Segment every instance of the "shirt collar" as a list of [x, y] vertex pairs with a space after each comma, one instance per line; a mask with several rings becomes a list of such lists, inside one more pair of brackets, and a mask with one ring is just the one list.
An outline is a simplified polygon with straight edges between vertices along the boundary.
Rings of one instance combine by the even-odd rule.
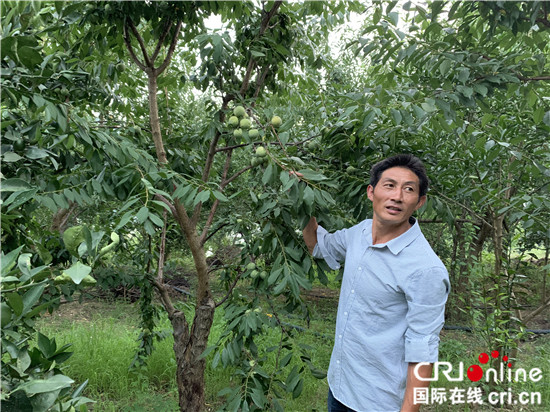
[[380, 248], [387, 247], [394, 255], [398, 255], [401, 251], [416, 239], [421, 233], [419, 225], [417, 220], [413, 216], [409, 220], [412, 225], [406, 232], [395, 238], [385, 243], [378, 244], [374, 245], [372, 243], [372, 225], [371, 230], [366, 233], [365, 234], [369, 237], [368, 241], [369, 247]]

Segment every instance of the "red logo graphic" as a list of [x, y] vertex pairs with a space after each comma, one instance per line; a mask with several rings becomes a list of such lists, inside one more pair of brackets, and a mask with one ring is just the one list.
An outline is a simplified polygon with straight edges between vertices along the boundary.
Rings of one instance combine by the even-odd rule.
[[[467, 376], [472, 382], [476, 382], [482, 379], [483, 375], [483, 370], [480, 365], [475, 364], [470, 366], [467, 370]], [[478, 358], [479, 362], [482, 364], [487, 364], [489, 361], [489, 355], [486, 353], [481, 353]], [[494, 360], [498, 358], [500, 354], [496, 349], [491, 352], [491, 356]], [[502, 362], [508, 362], [509, 359], [507, 355], [502, 356]], [[512, 367], [512, 363], [510, 361], [507, 365], [509, 369]]]

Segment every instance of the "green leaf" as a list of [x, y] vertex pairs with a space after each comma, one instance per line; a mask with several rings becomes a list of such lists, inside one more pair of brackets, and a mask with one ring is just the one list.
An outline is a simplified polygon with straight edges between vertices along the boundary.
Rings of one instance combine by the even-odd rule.
[[43, 60], [39, 52], [33, 48], [28, 46], [25, 46], [18, 48], [17, 53], [20, 60], [23, 65], [30, 69], [34, 69], [37, 66], [41, 64]]
[[429, 113], [434, 112], [438, 110], [436, 106], [435, 105], [435, 100], [433, 99], [429, 99], [429, 98], [425, 100], [427, 101], [421, 103], [421, 106], [424, 111]]
[[49, 152], [44, 149], [39, 148], [35, 147], [31, 147], [26, 150], [25, 155], [27, 158], [35, 160], [41, 159], [49, 156]]
[[393, 118], [396, 125], [398, 125], [400, 124], [402, 120], [402, 116], [400, 111], [396, 109], [391, 109], [391, 114]]
[[327, 177], [326, 177], [320, 173], [309, 169], [302, 169], [298, 171], [302, 175], [305, 180], [318, 181], [322, 181], [327, 179]]
[[2, 155], [3, 162], [8, 163], [14, 163], [24, 158], [14, 152], [7, 152], [3, 154]]
[[14, 292], [6, 294], [6, 299], [9, 305], [12, 309], [14, 311], [15, 315], [19, 317], [23, 314], [24, 305], [22, 295], [19, 294], [19, 293]]
[[10, 271], [12, 270], [16, 263], [19, 255], [24, 246], [23, 245], [18, 248], [9, 252], [7, 254], [1, 253], [0, 266], [1, 270], [0, 272], [2, 277], [7, 276]]
[[69, 268], [62, 272], [70, 276], [74, 283], [78, 284], [91, 272], [92, 268], [80, 262], [77, 262]]
[[45, 358], [48, 358], [54, 354], [56, 348], [55, 341], [50, 341], [50, 339], [44, 335], [42, 333], [38, 332], [38, 337], [37, 342], [39, 350], [41, 351]]
[[35, 303], [37, 303], [41, 296], [47, 284], [43, 283], [41, 284], [37, 284], [32, 287], [24, 294], [22, 298], [23, 306], [23, 311], [22, 315], [25, 315], [31, 311]]
[[10, 178], [4, 180], [0, 182], [0, 192], [9, 192], [24, 191], [32, 189], [32, 186], [24, 180], [17, 178]]
[[550, 126], [550, 111], [547, 111], [544, 115], [542, 120], [545, 125]]
[[226, 202], [230, 200], [221, 192], [217, 190], [213, 190], [213, 192], [212, 192], [215, 198], [219, 200], [221, 202]]
[[41, 393], [49, 392], [65, 388], [70, 386], [74, 381], [68, 377], [64, 375], [55, 375], [47, 379], [34, 379], [24, 383], [18, 387], [18, 390], [24, 390], [27, 394], [31, 396], [36, 394]]
[[540, 124], [543, 119], [544, 113], [544, 108], [543, 106], [539, 106], [533, 113], [533, 120], [535, 124]]
[[142, 206], [136, 215], [136, 220], [137, 218], [138, 223], [143, 224], [147, 219], [149, 215], [149, 211], [147, 207], [146, 206]]
[[262, 178], [262, 183], [265, 185], [267, 185], [271, 180], [275, 171], [275, 169], [272, 163], [269, 163], [264, 172]]
[[305, 186], [307, 187], [304, 190], [304, 192], [303, 199], [306, 204], [306, 205], [311, 206], [313, 205], [315, 197], [314, 192], [309, 186]]
[[467, 86], [458, 85], [456, 88], [457, 90], [458, 91], [463, 94], [466, 98], [468, 98], [472, 97], [473, 93], [474, 92], [472, 88]]
[[439, 70], [442, 76], [446, 76], [446, 75], [449, 71], [452, 65], [452, 62], [449, 60], [443, 60], [439, 67]]
[[193, 205], [194, 206], [198, 205], [199, 203], [203, 203], [210, 199], [210, 191], [206, 190], [203, 190], [196, 196], [194, 200]]

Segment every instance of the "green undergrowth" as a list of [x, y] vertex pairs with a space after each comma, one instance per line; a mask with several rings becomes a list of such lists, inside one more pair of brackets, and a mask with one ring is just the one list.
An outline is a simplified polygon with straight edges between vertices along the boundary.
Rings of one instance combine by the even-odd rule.
[[[167, 332], [167, 338], [155, 343], [155, 349], [145, 366], [132, 370], [128, 370], [136, 351], [139, 319], [136, 304], [90, 301], [81, 306], [76, 303], [65, 305], [52, 315], [43, 317], [39, 324], [41, 332], [56, 339], [59, 344], [71, 343], [74, 354], [67, 363], [66, 374], [80, 383], [89, 380], [85, 395], [95, 400], [93, 411], [178, 411], [178, 401], [175, 373], [176, 368], [172, 346], [173, 341], [168, 320], [163, 320], [160, 328]], [[297, 316], [280, 317], [287, 329], [293, 331], [297, 345], [307, 345], [312, 362], [320, 369], [327, 370], [332, 348], [336, 306], [335, 300], [318, 298], [310, 303], [311, 314], [309, 322]], [[542, 336], [522, 343], [517, 358], [517, 367], [528, 368], [540, 367], [543, 371], [543, 379], [537, 383], [530, 382], [512, 385], [514, 391], [541, 392], [542, 405], [521, 405], [523, 411], [544, 411], [546, 406], [550, 404], [549, 369], [550, 342], [547, 337]], [[479, 347], [480, 341], [470, 333], [455, 331], [442, 331], [439, 360], [450, 362], [456, 368], [461, 361], [466, 368], [477, 361], [477, 356], [488, 349]], [[326, 396], [328, 387], [325, 379], [318, 379], [306, 372], [302, 395], [294, 400], [290, 395], [283, 402], [285, 410], [295, 412], [326, 411]], [[217, 411], [223, 403], [218, 394], [224, 387], [238, 385], [230, 368], [224, 370], [220, 365], [214, 370], [208, 362], [206, 373], [206, 411]], [[223, 330], [223, 312], [218, 309], [209, 342], [214, 345]], [[448, 391], [457, 386], [466, 389], [474, 384], [468, 380], [458, 384], [441, 379], [431, 385]], [[258, 341], [259, 345], [269, 346], [276, 345], [280, 338], [279, 330], [273, 329]], [[446, 404], [428, 405], [422, 409], [429, 411], [455, 411], [459, 405]], [[499, 408], [464, 403], [459, 410], [499, 410]], [[267, 365], [274, 363], [274, 354], [268, 356]], [[295, 356], [291, 365], [301, 365], [299, 358]]]

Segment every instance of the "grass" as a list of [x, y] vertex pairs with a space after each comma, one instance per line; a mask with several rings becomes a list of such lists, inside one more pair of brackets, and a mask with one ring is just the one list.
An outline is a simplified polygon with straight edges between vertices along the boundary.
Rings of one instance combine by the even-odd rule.
[[[55, 336], [58, 344], [71, 343], [74, 355], [66, 364], [65, 373], [79, 383], [89, 380], [85, 395], [95, 400], [93, 411], [159, 411], [163, 412], [178, 411], [178, 396], [174, 377], [176, 368], [172, 346], [173, 342], [171, 335], [157, 344], [147, 366], [132, 372], [128, 369], [137, 348], [137, 338], [139, 334], [137, 305], [115, 302], [88, 301], [83, 305], [73, 304], [65, 305], [51, 316], [45, 316], [39, 323], [41, 332], [49, 336]], [[322, 369], [327, 369], [332, 348], [336, 308], [336, 299], [322, 297], [318, 294], [311, 297], [310, 307], [312, 315], [309, 325], [299, 317], [288, 317], [283, 320], [289, 324], [305, 328], [295, 332], [295, 343], [307, 345], [315, 349], [310, 352], [313, 364]], [[513, 385], [514, 391], [541, 392], [542, 406], [523, 406], [519, 409], [507, 409], [531, 412], [546, 411], [550, 401], [549, 375], [550, 341], [543, 336], [533, 340], [524, 342], [518, 355], [518, 367], [529, 368], [538, 367], [543, 369], [543, 379], [539, 382]], [[454, 366], [462, 361], [466, 367], [476, 362], [478, 354], [486, 350], [473, 334], [457, 331], [442, 331], [439, 360], [451, 362]], [[319, 380], [306, 372], [303, 394], [294, 400], [290, 395], [282, 402], [286, 411], [297, 412], [326, 411], [326, 396], [328, 387], [325, 379]], [[217, 411], [223, 402], [216, 394], [225, 387], [237, 384], [232, 370], [219, 367], [214, 370], [209, 363], [206, 369], [206, 411]], [[222, 332], [222, 312], [217, 310], [210, 339], [214, 344]], [[430, 405], [422, 409], [428, 411], [457, 411], [457, 405], [448, 404]], [[266, 346], [277, 344], [280, 337], [278, 331], [273, 330], [260, 340]], [[460, 410], [484, 411], [497, 409], [487, 406], [475, 408], [465, 403]], [[440, 387], [450, 390], [455, 384], [441, 380], [432, 383], [432, 387]], [[169, 330], [170, 324], [166, 319], [160, 327]], [[472, 382], [466, 380], [461, 387], [472, 386]], [[292, 365], [302, 365], [297, 358]], [[274, 362], [272, 354], [267, 364]]]

